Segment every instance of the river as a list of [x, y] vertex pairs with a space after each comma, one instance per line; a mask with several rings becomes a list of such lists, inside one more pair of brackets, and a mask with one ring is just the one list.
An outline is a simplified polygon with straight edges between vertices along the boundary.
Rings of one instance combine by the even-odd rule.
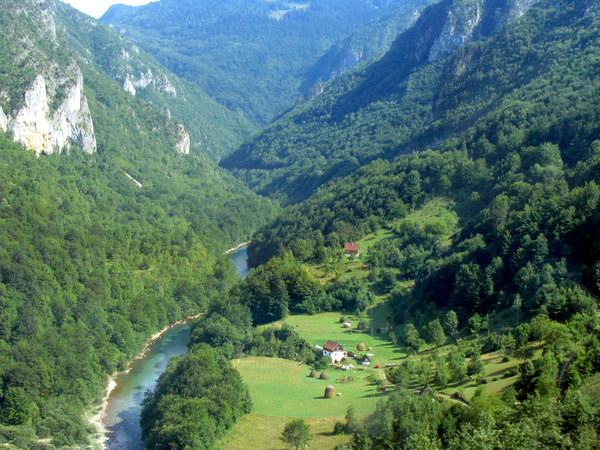
[[[144, 357], [133, 362], [129, 372], [120, 374], [115, 378], [116, 386], [110, 395], [103, 423], [108, 432], [107, 448], [111, 450], [139, 450], [144, 449], [144, 444], [141, 438], [141, 429], [139, 423], [141, 408], [141, 403], [144, 397], [144, 392], [153, 388], [159, 376], [165, 368], [170, 357], [183, 354], [187, 351], [187, 344], [190, 334], [190, 324], [183, 324], [171, 328], [152, 344]], [[229, 255], [240, 275], [244, 278], [248, 272], [246, 247], [242, 247]]]

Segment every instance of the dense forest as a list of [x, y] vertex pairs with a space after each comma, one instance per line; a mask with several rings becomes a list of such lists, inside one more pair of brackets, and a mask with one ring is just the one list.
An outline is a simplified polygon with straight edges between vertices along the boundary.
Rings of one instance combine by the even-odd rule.
[[[195, 185], [193, 174], [205, 170], [201, 163], [175, 157], [169, 166], [179, 182], [161, 184], [157, 179], [153, 187], [139, 189], [127, 178], [110, 153], [93, 157], [76, 153], [39, 159], [2, 137], [2, 169], [5, 179], [1, 195], [2, 242], [0, 295], [2, 361], [0, 371], [2, 399], [2, 436], [23, 449], [29, 438], [52, 438], [55, 445], [62, 446], [86, 442], [88, 431], [82, 420], [83, 409], [99, 397], [108, 374], [123, 368], [142, 347], [149, 336], [171, 323], [204, 310], [212, 297], [225, 291], [235, 278], [235, 273], [226, 257], [216, 255], [225, 242], [238, 242], [252, 230], [252, 219], [244, 211], [252, 200], [247, 196], [227, 192], [215, 178], [207, 186]], [[235, 203], [239, 202], [235, 219], [246, 222], [234, 227], [233, 217], [216, 207], [221, 201], [228, 201], [235, 212]], [[210, 193], [215, 200], [198, 196], [196, 192]], [[215, 214], [205, 204], [215, 201]], [[154, 165], [146, 159], [149, 171]]]
[[[222, 252], [247, 238], [278, 211], [274, 204], [250, 192], [239, 182], [216, 167], [204, 153], [186, 155], [177, 151], [178, 124], [162, 110], [128, 93], [92, 65], [82, 64], [80, 68], [97, 142], [97, 153], [85, 153], [73, 142], [61, 152], [39, 157], [12, 141], [12, 133], [0, 133], [0, 148], [3, 179], [0, 191], [0, 443], [20, 448], [60, 448], [88, 444], [92, 429], [83, 416], [102, 394], [108, 375], [122, 369], [143, 347], [150, 335], [176, 321], [206, 311], [212, 298], [226, 291], [237, 279], [234, 268]], [[37, 33], [58, 23], [65, 6], [52, 3], [42, 10], [37, 2], [28, 2], [15, 9], [9, 4], [0, 6], [4, 38], [0, 60], [3, 92], [0, 104], [8, 116], [24, 105], [24, 93], [37, 74], [47, 78], [51, 109], [62, 101], [60, 91], [73, 82], [71, 74], [80, 56], [72, 52], [59, 25], [56, 39], [43, 40]], [[14, 39], [17, 27], [25, 39]], [[12, 68], [17, 57], [21, 66]]]
[[[199, 86], [213, 98], [231, 110], [241, 114], [256, 126], [263, 126], [295, 102], [297, 98], [322, 78], [327, 79], [337, 71], [343, 71], [385, 51], [397, 33], [412, 23], [418, 10], [428, 4], [429, 0], [413, 0], [402, 2], [395, 0], [366, 1], [362, 0], [292, 3], [280, 1], [204, 1], [200, 3], [178, 0], [162, 1], [138, 7], [115, 5], [102, 17], [102, 21], [124, 31], [134, 42], [154, 56], [173, 72]], [[341, 52], [330, 52], [330, 48], [353, 33], [361, 33], [360, 46], [348, 42]], [[367, 24], [369, 32], [361, 30]]]
[[[385, 56], [314, 91], [223, 162], [253, 189], [291, 204], [282, 213], [275, 202], [253, 192], [214, 163], [249, 134], [250, 126], [165, 69], [123, 37], [55, 2], [26, 1], [21, 9], [0, 6], [0, 25], [5, 32], [0, 49], [0, 107], [8, 117], [26, 103], [25, 93], [38, 74], [48, 78], [49, 109], [59, 108], [76, 66], [82, 74], [98, 151], [86, 153], [73, 141], [59, 153], [37, 156], [12, 140], [12, 132], [0, 133], [0, 332], [0, 444], [12, 448], [50, 449], [88, 445], [92, 431], [84, 416], [101, 395], [108, 375], [124, 368], [153, 333], [185, 317], [201, 314], [193, 326], [187, 354], [172, 359], [153, 390], [146, 393], [141, 422], [147, 448], [213, 448], [253, 406], [250, 389], [231, 361], [251, 357], [281, 358], [302, 369], [325, 370], [332, 360], [284, 319], [294, 315], [336, 314], [336, 329], [345, 328], [345, 315], [356, 317], [356, 334], [377, 335], [403, 359], [368, 381], [379, 388], [374, 421], [358, 419], [352, 410], [326, 434], [349, 436], [337, 449], [400, 448], [597, 448], [600, 435], [600, 321], [597, 302], [600, 295], [600, 102], [599, 98], [600, 3], [569, 0], [526, 2], [444, 0], [427, 8], [412, 28], [401, 34]], [[291, 97], [291, 87], [273, 105], [261, 89], [241, 76], [214, 89], [219, 100], [236, 110], [252, 100], [234, 89], [240, 83], [260, 99], [250, 120], [260, 124]], [[174, 0], [136, 9], [118, 6], [106, 18], [143, 11], [132, 37], [151, 26], [147, 47], [155, 50], [182, 29], [154, 21], [153, 9], [181, 4]], [[209, 80], [220, 73], [188, 59], [190, 49], [165, 47], [166, 63], [192, 76], [202, 70]], [[224, 250], [249, 239], [250, 274], [240, 281]], [[251, 5], [274, 25], [287, 23], [305, 12], [300, 6], [277, 17], [267, 17], [284, 4], [259, 1]], [[192, 153], [177, 152], [181, 126], [192, 122], [199, 109], [207, 113], [192, 134]], [[385, 24], [404, 27], [411, 19], [400, 20], [394, 8], [370, 23], [379, 43]], [[344, 44], [351, 48], [362, 40], [355, 24], [340, 11], [336, 17], [344, 34], [353, 33]], [[334, 50], [308, 72], [318, 82], [337, 66]], [[386, 327], [364, 330], [371, 309], [384, 305]], [[483, 356], [494, 352], [509, 367], [486, 375]], [[156, 80], [133, 93], [124, 86], [149, 70]], [[345, 258], [344, 243], [366, 240], [356, 260]], [[366, 25], [372, 6], [391, 7], [395, 2], [358, 2]], [[188, 16], [184, 32], [211, 21], [200, 14]], [[328, 19], [323, 10], [317, 21], [298, 21], [304, 33]], [[236, 21], [217, 20], [210, 26], [243, 32]], [[500, 392], [488, 392], [486, 384], [513, 377]], [[272, 28], [264, 37], [283, 47], [286, 41]], [[477, 388], [467, 399], [461, 387], [468, 382]], [[315, 50], [296, 39], [290, 49]], [[334, 40], [330, 35], [316, 53], [322, 54]], [[57, 33], [50, 40], [39, 37], [50, 28]], [[166, 78], [182, 97], [169, 95]], [[238, 11], [239, 1], [218, 5]], [[47, 28], [51, 16], [60, 26]]]
[[[593, 38], [596, 24], [593, 16], [582, 16], [581, 9], [566, 6], [564, 10], [553, 4], [536, 3], [530, 13], [515, 20], [500, 33], [499, 26], [512, 17], [511, 8], [503, 6], [496, 15], [496, 2], [483, 2], [481, 14], [476, 2], [448, 1], [433, 4], [424, 11], [415, 25], [399, 36], [389, 52], [375, 63], [337, 79], [312, 101], [300, 104], [243, 145], [222, 163], [257, 192], [277, 198], [287, 204], [304, 200], [329, 181], [352, 173], [364, 164], [377, 158], [389, 158], [439, 145], [445, 139], [463, 132], [477, 120], [511, 101], [521, 101], [525, 91], [529, 102], [541, 102], [548, 93], [561, 88], [578, 91], [576, 85], [596, 75], [592, 55], [598, 44]], [[555, 77], [553, 84], [549, 84], [548, 75]]]

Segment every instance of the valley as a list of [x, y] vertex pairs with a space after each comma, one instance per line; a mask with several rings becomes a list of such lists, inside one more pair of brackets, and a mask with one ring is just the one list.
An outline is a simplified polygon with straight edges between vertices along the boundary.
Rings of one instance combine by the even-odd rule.
[[[600, 107], [600, 2], [567, 0], [337, 0], [300, 3], [256, 0], [163, 0], [138, 7], [115, 5], [98, 21], [57, 0], [6, 0], [0, 4], [0, 249], [0, 446], [10, 449], [115, 448], [264, 448], [367, 449], [596, 448], [600, 437]], [[128, 370], [118, 377], [104, 419], [109, 442], [102, 444], [89, 416], [98, 410], [110, 376]], [[191, 316], [195, 320], [164, 335], [146, 356], [132, 363], [156, 333]]]

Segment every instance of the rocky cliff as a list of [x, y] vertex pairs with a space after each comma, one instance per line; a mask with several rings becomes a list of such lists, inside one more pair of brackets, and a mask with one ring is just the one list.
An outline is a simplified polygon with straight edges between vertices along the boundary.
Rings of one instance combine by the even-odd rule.
[[5, 0], [2, 6], [5, 23], [3, 27], [3, 65], [14, 63], [19, 69], [5, 67], [0, 86], [0, 131], [11, 132], [13, 138], [38, 154], [59, 152], [72, 145], [76, 145], [89, 153], [95, 152], [97, 148], [93, 122], [84, 90], [83, 75], [74, 59], [66, 55], [60, 38], [52, 2], [41, 0], [34, 2], [30, 0]]
[[456, 0], [451, 3], [446, 11], [446, 16], [439, 34], [435, 37], [428, 53], [428, 61], [432, 62], [444, 58], [460, 47], [473, 40], [479, 40], [492, 35], [512, 21], [526, 13], [536, 0]]
[[[83, 78], [81, 72], [77, 66], [72, 66], [75, 76], [75, 83], [64, 91], [57, 91], [54, 98], [49, 98], [46, 79], [43, 75], [37, 75], [32, 85], [24, 94], [25, 104], [7, 116], [2, 110], [0, 114], [0, 128], [3, 132], [10, 131], [15, 141], [19, 142], [37, 154], [49, 154], [60, 151], [74, 143], [86, 152], [91, 153], [95, 152], [97, 147], [92, 118], [83, 89]], [[51, 105], [59, 95], [64, 98], [55, 110], [51, 111]]]

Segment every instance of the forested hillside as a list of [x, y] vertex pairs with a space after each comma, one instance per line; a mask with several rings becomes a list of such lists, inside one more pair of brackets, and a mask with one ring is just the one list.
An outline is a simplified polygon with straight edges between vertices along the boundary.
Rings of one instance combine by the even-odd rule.
[[[154, 333], [177, 320], [203, 312], [211, 299], [225, 291], [236, 280], [235, 270], [222, 251], [247, 239], [256, 228], [272, 218], [277, 209], [272, 203], [257, 196], [216, 166], [203, 153], [187, 154], [179, 148], [182, 126], [159, 108], [132, 95], [98, 69], [90, 58], [103, 59], [101, 47], [86, 60], [67, 43], [68, 17], [82, 17], [53, 2], [2, 2], [0, 17], [2, 21], [2, 90], [0, 102], [9, 132], [0, 134], [2, 184], [0, 190], [0, 443], [20, 448], [61, 448], [88, 444], [91, 429], [83, 414], [101, 395], [108, 375], [123, 368]], [[56, 111], [61, 112], [74, 85], [79, 87], [76, 108], [85, 105], [86, 132], [93, 132], [95, 147], [82, 150], [76, 136], [51, 155], [38, 155], [11, 140], [20, 129], [51, 140], [54, 129], [34, 130]], [[90, 27], [107, 34], [107, 42], [115, 41], [104, 25], [85, 19]], [[35, 126], [27, 128], [15, 116], [32, 120]]]
[[[451, 136], [434, 149], [374, 162], [354, 172], [351, 176], [325, 186], [304, 203], [289, 208], [273, 223], [256, 234], [249, 251], [255, 266], [274, 256], [290, 259], [289, 250], [298, 260], [334, 271], [334, 277], [343, 277], [334, 260], [345, 242], [354, 242], [369, 235], [365, 243], [375, 240], [360, 257], [369, 271], [367, 279], [357, 281], [385, 294], [394, 322], [402, 326], [401, 340], [410, 355], [400, 366], [387, 370], [387, 377], [397, 389], [376, 408], [377, 424], [352, 427], [352, 443], [338, 448], [595, 448], [600, 434], [598, 388], [600, 323], [598, 313], [600, 250], [597, 231], [600, 224], [598, 67], [600, 6], [597, 2], [543, 1], [532, 7], [528, 14], [494, 38], [460, 49], [443, 74], [444, 88], [435, 109], [429, 132]], [[498, 352], [503, 361], [520, 360], [513, 370], [485, 374], [482, 353]], [[435, 391], [458, 385], [468, 375], [479, 387], [467, 401], [458, 388], [452, 400]], [[494, 395], [485, 385], [518, 374], [518, 381]], [[323, 295], [314, 289], [311, 300], [327, 310]], [[270, 296], [262, 294], [259, 298], [280, 298], [271, 282]], [[280, 259], [263, 267], [280, 267]], [[450, 340], [449, 351], [439, 349]], [[423, 133], [420, 143], [431, 137]], [[376, 241], [383, 229], [386, 237]]]
[[[273, 196], [288, 204], [305, 200], [320, 186], [332, 179], [348, 175], [364, 164], [379, 157], [388, 157], [438, 144], [446, 136], [442, 129], [449, 122], [454, 134], [464, 130], [464, 124], [453, 119], [453, 107], [462, 107], [472, 122], [489, 111], [488, 96], [470, 95], [470, 88], [483, 85], [477, 77], [502, 71], [497, 82], [504, 78], [512, 82], [494, 95], [501, 96], [532, 81], [533, 73], [527, 79], [517, 72], [526, 69], [516, 65], [504, 67], [498, 58], [481, 60], [470, 57], [470, 53], [454, 53], [457, 49], [472, 41], [471, 52], [478, 47], [477, 41], [491, 36], [526, 10], [532, 2], [526, 1], [511, 2], [501, 7], [497, 1], [444, 0], [425, 9], [414, 26], [400, 35], [389, 52], [372, 65], [339, 78], [311, 102], [301, 104], [276, 121], [221, 163], [231, 170], [254, 190], [264, 195]], [[528, 36], [536, 35], [543, 50], [543, 40], [548, 38], [550, 42], [560, 42], [560, 36], [546, 36], [545, 23], [538, 23], [530, 31], [524, 27], [507, 27], [505, 33], [515, 33], [512, 43], [522, 40], [520, 34]], [[522, 55], [522, 65], [531, 66], [532, 73], [541, 63]], [[454, 78], [462, 81], [469, 89], [452, 90]], [[437, 105], [442, 102], [450, 108], [441, 115]], [[497, 85], [485, 83], [491, 90]], [[511, 59], [520, 57], [517, 52]], [[418, 139], [422, 134], [427, 140]], [[432, 121], [437, 127], [431, 129]]]
[[230, 153], [248, 138], [254, 129], [248, 122], [238, 114], [232, 112], [212, 99], [195, 84], [179, 78], [123, 36], [98, 22], [61, 3], [56, 3], [56, 10], [70, 47], [75, 53], [93, 69], [116, 81], [130, 94], [146, 100], [184, 125], [191, 138], [191, 151], [195, 153], [202, 152], [217, 160]]
[[[536, 60], [547, 64], [545, 74], [517, 90], [507, 89], [511, 94], [494, 97], [496, 86], [489, 83], [471, 84], [470, 98], [484, 98], [498, 107], [457, 137], [448, 139], [436, 149], [399, 157], [392, 161], [378, 160], [359, 170], [352, 176], [328, 185], [306, 202], [289, 208], [271, 225], [257, 233], [250, 248], [251, 262], [255, 265], [294, 247], [293, 243], [303, 238], [314, 251], [324, 244], [356, 240], [384, 224], [399, 223], [410, 212], [436, 197], [451, 198], [463, 231], [453, 239], [452, 246], [495, 229], [495, 239], [501, 239], [501, 229], [510, 234], [510, 242], [519, 242], [517, 229], [534, 240], [542, 232], [549, 244], [569, 246], [555, 251], [557, 255], [576, 257], [575, 263], [581, 262], [582, 255], [575, 250], [581, 245], [587, 263], [592, 264], [597, 260], [593, 245], [581, 238], [595, 239], [593, 234], [581, 231], [573, 242], [568, 242], [568, 236], [577, 226], [592, 227], [596, 212], [592, 202], [576, 200], [585, 192], [593, 193], [597, 181], [595, 169], [596, 140], [599, 131], [597, 117], [600, 106], [597, 100], [598, 80], [594, 62], [600, 51], [597, 40], [597, 18], [594, 11], [571, 2], [553, 3], [540, 2], [518, 23], [494, 39], [460, 50], [459, 54], [481, 53], [466, 76], [492, 80], [502, 86], [512, 86], [514, 78], [497, 76], [477, 71], [479, 59], [497, 61], [490, 67], [497, 75], [500, 67], [525, 69], [530, 66], [511, 62], [529, 60], [519, 55], [542, 53]], [[525, 32], [533, 44], [528, 50], [522, 50], [523, 40], [515, 38]], [[529, 220], [526, 225], [509, 224], [512, 212], [518, 220]], [[457, 76], [448, 86], [469, 82]], [[516, 79], [529, 72], [515, 69]], [[470, 110], [466, 101], [460, 103], [466, 112]], [[460, 122], [463, 116], [447, 113]], [[567, 28], [572, 39], [565, 39]], [[545, 206], [529, 204], [542, 201]], [[454, 87], [455, 92], [467, 92]], [[590, 288], [597, 289], [592, 281]]]
[[[162, 1], [138, 7], [115, 5], [100, 19], [122, 31], [142, 48], [154, 56], [174, 73], [198, 85], [220, 103], [247, 118], [253, 124], [263, 126], [295, 102], [313, 83], [342, 71], [385, 50], [393, 38], [414, 20], [419, 9], [430, 2], [426, 0], [413, 0], [402, 2], [395, 0], [343, 0], [290, 3], [281, 1], [205, 0], [201, 2], [178, 0]], [[369, 28], [354, 45], [347, 44], [343, 52], [327, 56], [324, 61], [317, 61], [335, 44], [368, 24]]]

